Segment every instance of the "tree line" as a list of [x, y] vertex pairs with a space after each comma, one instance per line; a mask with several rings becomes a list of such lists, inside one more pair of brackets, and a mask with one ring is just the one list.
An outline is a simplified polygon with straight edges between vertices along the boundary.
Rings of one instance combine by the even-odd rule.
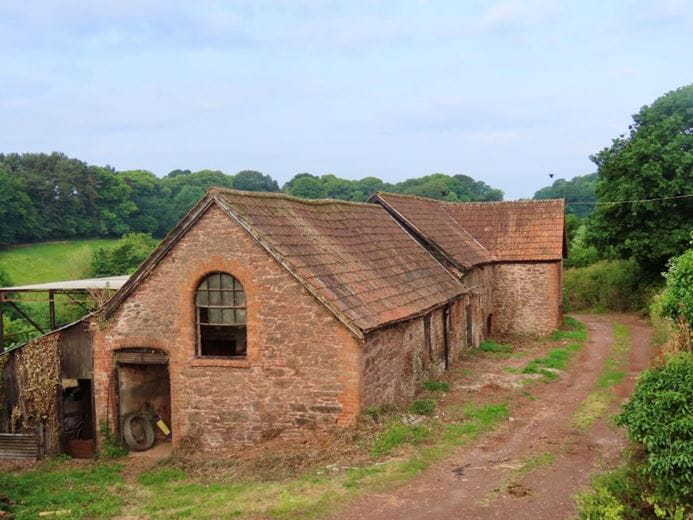
[[232, 175], [216, 170], [174, 170], [161, 178], [146, 170], [117, 171], [109, 166], [97, 166], [56, 152], [50, 153], [0, 154], [0, 243], [5, 245], [26, 242], [84, 237], [114, 237], [133, 232], [162, 236], [201, 198], [209, 187], [214, 186], [252, 191], [280, 192], [307, 198], [332, 198], [353, 201], [365, 201], [378, 190], [417, 195], [453, 201], [479, 201], [502, 200], [503, 192], [465, 175], [434, 174], [396, 183], [387, 183], [376, 177], [368, 177], [358, 180], [343, 179], [330, 174], [319, 176], [303, 173], [297, 174], [282, 187], [269, 176], [257, 171], [245, 170]]

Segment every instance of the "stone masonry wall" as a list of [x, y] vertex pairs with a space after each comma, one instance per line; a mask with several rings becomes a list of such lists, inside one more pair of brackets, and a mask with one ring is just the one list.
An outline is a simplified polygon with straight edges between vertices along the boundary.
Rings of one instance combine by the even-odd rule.
[[[129, 297], [106, 324], [91, 323], [94, 334], [94, 384], [97, 421], [107, 419], [114, 425], [113, 350], [129, 347], [154, 347], [168, 352], [170, 358], [171, 414], [174, 445], [188, 435], [203, 450], [228, 449], [277, 436], [294, 439], [353, 421], [360, 411], [360, 342], [320, 304], [251, 237], [216, 206], [212, 206], [176, 245], [154, 271]], [[247, 300], [247, 360], [196, 358], [196, 337], [194, 293], [199, 281], [212, 271], [224, 271], [234, 276], [243, 284]]]
[[[374, 332], [366, 338], [363, 349], [362, 403], [364, 407], [387, 403], [407, 402], [415, 397], [424, 381], [439, 377], [445, 370], [445, 341], [444, 330], [445, 308], [441, 307], [422, 317], [397, 324]], [[448, 305], [448, 367], [458, 361], [466, 350], [476, 347], [487, 336], [485, 328], [486, 318], [492, 311], [492, 268], [475, 269], [465, 280], [470, 292]], [[472, 319], [472, 336], [467, 338], [467, 313], [469, 309]], [[425, 320], [430, 320], [430, 350], [425, 335]]]
[[494, 331], [503, 334], [522, 334], [545, 335], [559, 327], [562, 319], [562, 293], [561, 288], [562, 262], [531, 263], [508, 263], [496, 265], [494, 290], [495, 296]]

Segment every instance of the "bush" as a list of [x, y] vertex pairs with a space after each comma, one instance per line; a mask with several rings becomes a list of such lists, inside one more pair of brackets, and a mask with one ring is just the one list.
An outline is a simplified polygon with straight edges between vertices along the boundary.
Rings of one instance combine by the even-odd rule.
[[433, 391], [438, 391], [447, 392], [450, 387], [449, 383], [443, 381], [433, 380], [429, 380], [424, 382], [423, 386], [426, 390]]
[[628, 428], [629, 436], [632, 440], [644, 446], [646, 457], [643, 467], [643, 475], [649, 480], [656, 495], [665, 503], [684, 504], [693, 502], [693, 355], [689, 353], [681, 353], [669, 358], [665, 365], [645, 371], [640, 378], [630, 399], [616, 419], [616, 423]]
[[128, 454], [128, 450], [123, 446], [121, 442], [105, 421], [100, 421], [100, 431], [103, 437], [103, 441], [101, 453], [103, 457], [110, 459], [119, 458]]
[[683, 255], [674, 258], [670, 261], [668, 270], [664, 275], [666, 280], [665, 287], [658, 302], [660, 315], [672, 321], [678, 330], [681, 347], [690, 349], [692, 340], [691, 331], [693, 327], [693, 248], [689, 248]]
[[649, 509], [649, 505], [642, 500], [642, 486], [638, 472], [638, 464], [630, 458], [627, 463], [622, 466], [597, 476], [592, 483], [592, 488], [590, 492], [581, 493], [577, 495], [578, 513], [578, 518], [582, 520], [602, 520], [611, 519], [615, 520], [641, 518], [644, 509]]
[[159, 242], [149, 234], [145, 233], [131, 233], [125, 235], [117, 241], [115, 245], [108, 248], [99, 248], [92, 253], [91, 268], [91, 276], [99, 277], [130, 274], [147, 258], [156, 247]]
[[640, 311], [647, 308], [648, 298], [654, 284], [648, 279], [633, 260], [614, 260], [598, 262], [586, 267], [566, 269], [564, 275], [564, 300], [566, 311], [590, 310], [595, 311]]
[[596, 248], [592, 245], [586, 245], [586, 224], [581, 223], [571, 239], [568, 251], [568, 256], [564, 262], [565, 268], [570, 268], [585, 267], [599, 261], [599, 254]]
[[422, 400], [418, 400], [413, 402], [410, 408], [411, 412], [418, 415], [424, 415], [431, 416], [435, 411], [435, 402], [430, 399], [424, 399]]

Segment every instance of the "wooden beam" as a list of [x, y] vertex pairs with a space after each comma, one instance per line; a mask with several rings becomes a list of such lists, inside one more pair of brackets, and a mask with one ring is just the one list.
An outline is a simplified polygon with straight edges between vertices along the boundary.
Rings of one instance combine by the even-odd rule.
[[4, 296], [1, 292], [0, 294], [0, 352], [1, 354], [4, 350], [4, 325], [3, 318]]
[[55, 301], [55, 297], [54, 293], [51, 289], [48, 294], [49, 296], [49, 321], [50, 329], [53, 330], [57, 329], [56, 324]]
[[36, 329], [42, 334], [45, 334], [44, 330], [38, 325], [34, 322], [34, 320], [27, 315], [24, 311], [13, 302], [9, 302], [12, 307], [28, 322]]
[[89, 312], [90, 310], [84, 303], [72, 297], [69, 293], [65, 293], [66, 296], [71, 300], [73, 301], [69, 302], [65, 302], [65, 303], [69, 303], [78, 304], [85, 312]]

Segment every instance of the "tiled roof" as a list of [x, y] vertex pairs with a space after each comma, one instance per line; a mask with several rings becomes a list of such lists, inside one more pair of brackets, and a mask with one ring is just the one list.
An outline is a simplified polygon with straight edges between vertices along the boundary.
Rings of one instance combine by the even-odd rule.
[[437, 200], [405, 195], [386, 193], [377, 193], [371, 200], [381, 201], [391, 210], [395, 211], [428, 240], [433, 242], [464, 269], [494, 261], [492, 254], [455, 220], [448, 210], [449, 204]]
[[564, 213], [565, 205], [562, 199], [534, 200], [510, 202], [498, 202], [447, 204], [448, 211], [460, 225], [466, 229], [493, 254], [501, 261], [536, 261], [559, 260], [564, 257]]
[[380, 200], [401, 215], [417, 230], [455, 260], [467, 268], [492, 260], [505, 261], [526, 261], [561, 260], [564, 252], [564, 200], [456, 203], [413, 196], [387, 193], [377, 193], [372, 200]]
[[365, 333], [387, 323], [404, 319], [446, 302], [463, 292], [461, 285], [379, 205], [336, 201], [307, 201], [280, 194], [265, 194], [216, 189], [209, 192], [233, 216], [319, 299], [337, 314]]

